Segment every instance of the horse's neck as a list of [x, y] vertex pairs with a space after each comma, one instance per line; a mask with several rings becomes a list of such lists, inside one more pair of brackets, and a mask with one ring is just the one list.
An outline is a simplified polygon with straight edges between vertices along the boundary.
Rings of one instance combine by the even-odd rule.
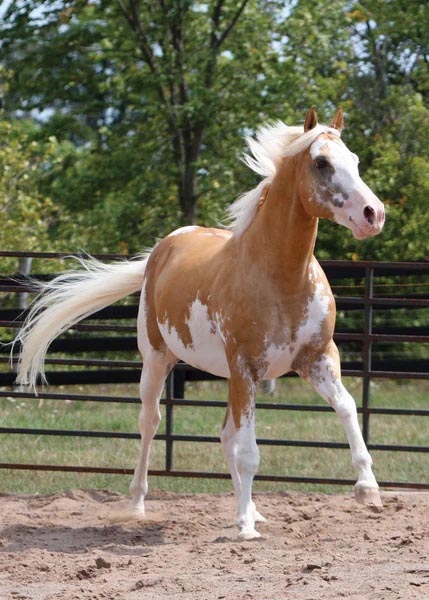
[[306, 285], [309, 277], [309, 265], [312, 259], [317, 232], [318, 219], [311, 216], [305, 211], [299, 197], [296, 176], [296, 161], [290, 158], [275, 178], [269, 190], [261, 198], [261, 205], [255, 218], [243, 236], [242, 244], [246, 247], [246, 252], [251, 260], [257, 262], [265, 273], [271, 273], [274, 278], [282, 280], [286, 286], [292, 290], [298, 290]]

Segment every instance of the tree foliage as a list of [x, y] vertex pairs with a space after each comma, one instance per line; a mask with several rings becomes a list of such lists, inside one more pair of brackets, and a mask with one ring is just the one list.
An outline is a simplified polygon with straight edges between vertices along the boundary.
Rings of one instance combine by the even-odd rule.
[[344, 256], [354, 259], [414, 260], [429, 259], [429, 246], [424, 232], [429, 224], [429, 191], [426, 165], [429, 157], [428, 137], [429, 111], [428, 79], [429, 75], [429, 39], [425, 33], [429, 24], [429, 5], [422, 1], [389, 0], [385, 2], [353, 2], [346, 14], [350, 21], [350, 37], [354, 44], [354, 59], [351, 64], [345, 101], [348, 114], [347, 127], [344, 133], [345, 140], [360, 157], [360, 169], [369, 185], [386, 204], [386, 224], [382, 235], [362, 243], [333, 230], [327, 223], [322, 223], [319, 239], [320, 255], [324, 257]]
[[[55, 161], [57, 141], [52, 137], [38, 142], [34, 138], [34, 124], [27, 121], [6, 119], [0, 115], [0, 230], [1, 248], [9, 250], [34, 250], [49, 249], [51, 243], [49, 239], [49, 228], [55, 217], [55, 208], [49, 197], [42, 194], [40, 190], [40, 183]], [[0, 70], [0, 75], [3, 79], [3, 89], [7, 88], [5, 71]]]
[[[32, 180], [36, 197], [50, 204], [43, 209], [44, 234], [69, 249], [84, 248], [90, 251], [138, 251], [181, 223], [195, 222], [211, 225], [219, 221], [226, 205], [255, 182], [238, 160], [243, 147], [241, 137], [265, 121], [280, 118], [292, 124], [300, 121], [309, 105], [316, 104], [322, 120], [328, 119], [339, 102], [347, 112], [346, 143], [360, 155], [362, 175], [388, 206], [386, 231], [375, 239], [359, 243], [331, 223], [322, 223], [317, 250], [321, 257], [408, 259], [425, 258], [429, 253], [425, 233], [429, 212], [428, 148], [429, 52], [428, 44], [429, 4], [418, 0], [388, 0], [384, 2], [333, 0], [301, 0], [286, 2], [271, 0], [209, 0], [203, 3], [190, 0], [102, 0], [93, 4], [82, 0], [11, 1], [1, 28], [0, 59], [13, 74], [4, 97], [4, 118], [9, 127], [26, 129], [28, 144], [35, 143], [42, 156]], [[48, 146], [51, 160], [42, 158]], [[52, 220], [51, 203], [55, 206], [56, 218]]]

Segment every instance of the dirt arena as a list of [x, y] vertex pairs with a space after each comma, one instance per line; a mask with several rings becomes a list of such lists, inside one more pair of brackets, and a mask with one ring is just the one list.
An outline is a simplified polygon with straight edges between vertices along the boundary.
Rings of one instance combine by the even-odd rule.
[[147, 501], [148, 519], [139, 523], [121, 523], [111, 520], [126, 503], [124, 496], [104, 491], [73, 491], [45, 496], [0, 496], [0, 600], [111, 600], [174, 600], [333, 600], [339, 598], [386, 600], [429, 599], [429, 493], [387, 493], [383, 495], [385, 510], [379, 514], [356, 504], [351, 496], [296, 493], [257, 494], [255, 498], [259, 510], [269, 521], [258, 527], [264, 537], [252, 542], [239, 542], [234, 522], [234, 500], [232, 495], [179, 495], [153, 492]]

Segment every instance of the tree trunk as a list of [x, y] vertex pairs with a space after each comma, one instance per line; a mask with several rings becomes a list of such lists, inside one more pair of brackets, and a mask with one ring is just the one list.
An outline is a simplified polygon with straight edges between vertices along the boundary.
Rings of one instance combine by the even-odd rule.
[[197, 203], [195, 194], [192, 188], [194, 184], [195, 180], [195, 175], [193, 178], [193, 185], [189, 186], [184, 185], [179, 194], [179, 198], [182, 215], [181, 221], [183, 225], [191, 225], [195, 224], [196, 218], [196, 205]]
[[180, 156], [180, 164], [178, 165], [179, 175], [179, 202], [182, 214], [182, 225], [188, 225], [195, 224], [197, 209], [197, 202], [198, 196], [196, 191], [197, 175], [197, 162], [200, 156], [202, 143], [203, 127], [199, 127], [194, 130], [189, 142], [184, 148]]

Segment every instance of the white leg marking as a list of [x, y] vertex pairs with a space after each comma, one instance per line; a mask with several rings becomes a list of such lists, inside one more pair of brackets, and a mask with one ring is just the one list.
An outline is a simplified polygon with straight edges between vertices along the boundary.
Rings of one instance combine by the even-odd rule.
[[135, 470], [133, 479], [130, 485], [131, 504], [134, 511], [144, 514], [144, 499], [148, 490], [148, 485], [147, 476], [150, 450], [152, 442], [158, 428], [161, 418], [159, 407], [159, 402], [167, 372], [167, 361], [161, 354], [158, 358], [154, 352], [151, 356], [146, 355], [140, 382], [140, 394], [142, 403], [142, 407], [139, 416], [139, 428], [141, 436], [141, 446], [139, 458]]
[[313, 369], [310, 378], [315, 389], [334, 409], [341, 420], [346, 432], [352, 455], [352, 462], [359, 474], [355, 489], [356, 499], [361, 502], [381, 506], [378, 490], [378, 485], [372, 470], [372, 459], [366, 447], [359, 425], [355, 401], [345, 388], [340, 379], [336, 377], [332, 365], [332, 359], [327, 356], [323, 356]]
[[[224, 455], [229, 467], [232, 479], [234, 491], [238, 504], [241, 497], [241, 479], [238, 471], [237, 464], [238, 433], [235, 427], [232, 415], [230, 412], [228, 418], [221, 433], [221, 442]], [[251, 500], [254, 522], [266, 522], [266, 520], [257, 510], [254, 502]]]
[[245, 540], [255, 539], [261, 536], [255, 529], [255, 523], [256, 517], [261, 517], [257, 512], [254, 504], [252, 500], [252, 490], [253, 478], [259, 467], [259, 451], [256, 444], [255, 423], [255, 418], [253, 410], [251, 415], [242, 417], [242, 421], [237, 432], [237, 439], [236, 462], [241, 484], [240, 494], [238, 498], [238, 525], [240, 529], [239, 538]]
[[236, 459], [238, 438], [231, 410], [229, 412], [227, 419], [221, 433], [221, 443], [224, 456], [228, 464], [230, 471], [235, 495], [237, 499], [240, 497], [241, 491], [241, 482], [237, 467]]

